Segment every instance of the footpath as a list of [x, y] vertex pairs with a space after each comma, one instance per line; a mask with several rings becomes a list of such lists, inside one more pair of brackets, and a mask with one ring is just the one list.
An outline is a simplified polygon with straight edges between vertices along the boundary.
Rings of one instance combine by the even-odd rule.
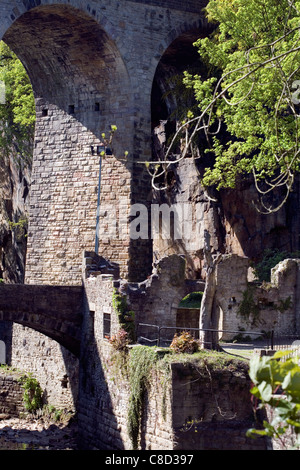
[[71, 421], [67, 424], [50, 422], [41, 418], [35, 419], [30, 417], [25, 419], [11, 418], [4, 415], [0, 415], [0, 450], [77, 450], [77, 426], [75, 421]]

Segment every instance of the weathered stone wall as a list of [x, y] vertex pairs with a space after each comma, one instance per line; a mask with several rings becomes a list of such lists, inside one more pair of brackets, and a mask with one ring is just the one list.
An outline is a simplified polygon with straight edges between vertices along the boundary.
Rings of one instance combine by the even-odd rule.
[[19, 417], [21, 413], [25, 411], [23, 399], [24, 390], [23, 390], [19, 381], [19, 375], [5, 372], [0, 372], [0, 415], [10, 416], [15, 417]]
[[[0, 339], [6, 344], [6, 363], [26, 372], [32, 372], [40, 382], [43, 389], [47, 390], [47, 401], [59, 408], [75, 409], [78, 395], [78, 358], [72, 346], [75, 340], [77, 355], [79, 354], [80, 342], [82, 291], [81, 287], [76, 287], [9, 285], [1, 285], [0, 315], [1, 319], [0, 326]], [[65, 347], [50, 339], [50, 337], [62, 342]], [[65, 343], [63, 338], [67, 339], [71, 337], [71, 343]], [[33, 329], [43, 332], [49, 336], [39, 333]], [[67, 349], [68, 345], [73, 352]]]
[[[120, 328], [119, 316], [113, 299], [116, 293], [122, 294], [127, 300], [129, 309], [133, 309], [135, 298], [141, 297], [142, 301], [135, 312], [136, 323], [141, 319], [155, 322], [158, 326], [164, 321], [176, 328], [175, 298], [181, 299], [186, 289], [183, 275], [185, 264], [183, 258], [175, 256], [162, 260], [147, 285], [122, 283], [114, 278], [113, 271], [108, 275], [108, 266], [101, 261], [106, 274], [102, 274], [96, 262], [97, 258], [88, 252], [84, 266], [85, 280], [85, 300], [80, 377], [79, 408], [78, 413], [82, 447], [87, 448], [115, 450], [130, 449], [132, 445], [127, 431], [129, 402], [131, 390], [126, 367], [126, 357], [115, 350], [106, 337], [108, 320], [110, 325], [108, 337], [116, 335]], [[245, 365], [229, 368], [227, 373], [207, 373], [206, 368], [200, 370], [197, 366], [179, 364], [175, 359], [170, 370], [166, 367], [153, 370], [143, 413], [141, 432], [141, 448], [150, 450], [187, 449], [213, 449], [219, 446], [220, 449], [265, 448], [266, 442], [250, 442], [245, 436], [246, 430], [252, 425], [253, 418], [249, 391], [250, 384]], [[157, 296], [161, 300], [155, 303]], [[173, 290], [173, 304], [171, 296]], [[135, 296], [134, 291], [140, 294]]]
[[[151, 158], [151, 95], [153, 79], [160, 56], [173, 40], [191, 30], [197, 29], [203, 33], [206, 27], [202, 11], [203, 3], [192, 2], [187, 5], [173, 4], [162, 2], [123, 2], [122, 6], [116, 1], [93, 5], [75, 0], [58, 5], [48, 1], [36, 3], [15, 2], [14, 6], [3, 0], [0, 5], [2, 11], [4, 39], [24, 63], [31, 79], [36, 99], [37, 119], [31, 191], [31, 199], [26, 282], [80, 284], [80, 259], [83, 249], [94, 249], [99, 163], [98, 155], [91, 155], [91, 145], [95, 150], [102, 140], [102, 132], [108, 133], [111, 124], [116, 125], [118, 130], [113, 146], [113, 154], [106, 158], [103, 166], [102, 195], [103, 211], [111, 213], [118, 222], [116, 237], [101, 237], [100, 254], [119, 263], [123, 276], [142, 281], [151, 271], [151, 240], [130, 240], [128, 228], [131, 205], [135, 203], [149, 204], [150, 184], [145, 167], [137, 162]], [[127, 163], [121, 160], [125, 151], [129, 151]], [[107, 222], [104, 216], [102, 228]]]
[[[260, 285], [252, 282], [248, 282], [249, 258], [234, 255], [223, 256], [222, 262], [217, 265], [216, 315], [220, 315], [220, 323], [221, 329], [239, 332], [270, 332], [274, 330], [277, 335], [299, 335], [299, 318], [300, 314], [299, 305], [299, 260], [288, 259], [280, 263], [272, 269], [271, 282]], [[233, 338], [235, 333], [224, 333], [223, 339]]]
[[63, 409], [75, 411], [77, 406], [78, 394], [79, 370], [79, 360], [67, 350], [46, 336], [30, 329], [13, 323], [12, 340], [12, 353], [10, 365], [28, 373], [32, 373], [39, 382], [42, 388], [45, 392], [45, 401], [59, 409]]
[[197, 364], [184, 364], [174, 362], [172, 366], [172, 416], [175, 441], [177, 442], [176, 449], [181, 450], [266, 450], [268, 442], [263, 439], [252, 440], [246, 437], [246, 431], [251, 427], [255, 426], [254, 418], [250, 394], [251, 382], [248, 375], [248, 367], [246, 363], [218, 368], [207, 366], [198, 367]]
[[[203, 251], [204, 245], [204, 230], [208, 231], [211, 237], [211, 243], [212, 253], [234, 254], [242, 257], [246, 257], [255, 262], [260, 261], [265, 249], [293, 252], [300, 250], [298, 232], [299, 234], [300, 221], [298, 208], [300, 187], [298, 178], [295, 182], [294, 190], [281, 210], [272, 214], [266, 215], [259, 211], [259, 196], [252, 181], [246, 181], [235, 189], [229, 190], [223, 190], [218, 194], [205, 191], [200, 182], [201, 168], [196, 168], [192, 158], [185, 158], [176, 168], [172, 168], [175, 183], [168, 192], [160, 192], [155, 195], [155, 201], [159, 204], [166, 204], [179, 212], [181, 218], [180, 227], [183, 236], [175, 240], [174, 236], [164, 239], [162, 235], [154, 239], [154, 245], [153, 249], [158, 258], [172, 254], [185, 254], [187, 262], [187, 276], [192, 279], [199, 278], [205, 279], [205, 267]], [[211, 198], [215, 198], [214, 202]]]
[[[173, 338], [176, 326], [184, 326], [178, 323], [178, 307], [181, 300], [189, 293], [204, 290], [204, 283], [200, 281], [190, 281], [185, 279], [185, 271], [186, 261], [183, 256], [172, 255], [164, 258], [154, 264], [152, 275], [140, 283], [131, 283], [119, 278], [119, 272], [118, 267], [89, 252], [85, 252], [83, 260], [83, 276], [85, 288], [90, 302], [96, 306], [103, 291], [102, 283], [105, 279], [108, 283], [114, 279], [111, 293], [112, 297], [116, 293], [126, 300], [128, 312], [133, 310], [137, 336], [144, 336], [152, 342], [158, 339], [158, 327], [171, 328], [162, 331], [161, 340]], [[142, 326], [143, 324], [149, 324], [155, 327]], [[110, 313], [110, 307], [108, 311], [103, 313]]]

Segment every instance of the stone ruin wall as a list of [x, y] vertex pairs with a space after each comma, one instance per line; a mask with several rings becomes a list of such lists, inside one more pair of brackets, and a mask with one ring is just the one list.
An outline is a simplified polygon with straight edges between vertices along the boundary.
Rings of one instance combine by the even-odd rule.
[[[265, 332], [269, 333], [273, 330], [278, 335], [300, 335], [299, 324], [300, 313], [299, 302], [299, 279], [300, 259], [288, 259], [281, 262], [272, 269], [271, 282], [260, 285], [254, 282], [248, 282], [249, 266], [249, 258], [234, 255], [223, 256], [223, 260], [217, 267], [216, 315], [220, 315], [220, 329], [241, 332]], [[249, 302], [242, 304], [246, 294], [253, 307], [249, 308]], [[228, 339], [235, 335], [225, 333], [222, 339]]]
[[[127, 420], [130, 389], [124, 366], [124, 361], [104, 336], [104, 315], [111, 317], [110, 335], [116, 334], [120, 327], [117, 313], [114, 308], [113, 297], [116, 291], [125, 294], [132, 309], [131, 294], [134, 289], [144, 289], [143, 304], [149, 308], [152, 302], [153, 320], [166, 321], [171, 309], [170, 297], [165, 299], [165, 304], [160, 303], [160, 309], [153, 303], [161, 289], [166, 288], [165, 280], [171, 274], [173, 278], [173, 293], [180, 284], [178, 276], [184, 266], [182, 258], [177, 259], [177, 271], [175, 267], [175, 258], [165, 259], [161, 266], [162, 270], [154, 274], [153, 291], [149, 280], [148, 290], [142, 283], [124, 286], [114, 278], [114, 272], [104, 274], [91, 268], [95, 261], [88, 252], [84, 267], [85, 279], [85, 294], [83, 350], [81, 361], [81, 368], [79, 406], [78, 415], [82, 444], [95, 449], [119, 450], [132, 448], [127, 429]], [[267, 443], [263, 440], [254, 441], [246, 438], [245, 432], [253, 423], [252, 407], [249, 397], [250, 382], [245, 368], [241, 366], [238, 372], [229, 371], [225, 374], [213, 374], [212, 382], [200, 374], [198, 369], [191, 366], [187, 367], [175, 362], [171, 366], [169, 379], [164, 379], [164, 372], [158, 370], [152, 373], [150, 387], [147, 391], [147, 399], [142, 419], [141, 448], [148, 450], [177, 450], [250, 449], [266, 449]], [[136, 321], [141, 318], [138, 310]], [[155, 311], [158, 316], [155, 320]]]
[[25, 412], [25, 409], [23, 399], [24, 390], [22, 388], [19, 381], [19, 374], [9, 372], [9, 373], [0, 371], [0, 415], [2, 419], [6, 419], [8, 417], [19, 417], [21, 413]]

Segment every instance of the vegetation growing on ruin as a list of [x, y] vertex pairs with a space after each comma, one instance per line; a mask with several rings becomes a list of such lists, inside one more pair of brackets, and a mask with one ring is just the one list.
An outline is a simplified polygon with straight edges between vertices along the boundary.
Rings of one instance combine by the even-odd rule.
[[130, 392], [128, 416], [128, 431], [132, 444], [134, 450], [138, 449], [139, 443], [139, 436], [147, 389], [149, 385], [150, 377], [150, 371], [158, 359], [157, 349], [144, 346], [136, 346], [130, 350], [129, 357], [129, 370], [130, 374], [129, 378], [130, 388]]
[[121, 330], [124, 330], [127, 334], [127, 341], [133, 343], [135, 340], [135, 313], [129, 309], [127, 302], [126, 296], [119, 293], [117, 289], [114, 289], [112, 300], [114, 309], [117, 313], [119, 325]]
[[183, 353], [192, 354], [198, 351], [200, 347], [199, 341], [196, 340], [189, 332], [185, 331], [179, 334], [176, 333], [174, 337], [170, 346], [170, 349], [174, 352], [180, 354], [178, 353]]
[[43, 407], [43, 401], [42, 399], [43, 395], [43, 391], [37, 379], [33, 377], [31, 373], [25, 374], [21, 376], [19, 380], [24, 391], [23, 397], [25, 409], [29, 412], [34, 412]]
[[250, 321], [252, 326], [257, 326], [259, 318], [260, 309], [254, 298], [254, 293], [256, 286], [249, 283], [246, 290], [243, 293], [243, 298], [241, 303], [238, 309], [238, 315], [242, 316], [245, 320]]
[[255, 276], [257, 277], [258, 281], [263, 282], [270, 282], [271, 278], [271, 269], [275, 267], [278, 263], [286, 259], [291, 258], [300, 258], [300, 252], [298, 251], [295, 252], [281, 251], [278, 249], [266, 249], [263, 254], [259, 262], [253, 264], [253, 268]]
[[138, 345], [129, 348], [127, 359], [128, 363], [127, 370], [130, 389], [128, 416], [128, 431], [132, 444], [133, 449], [138, 449], [141, 435], [141, 428], [143, 417], [147, 403], [147, 396], [151, 389], [153, 377], [153, 373], [154, 369], [160, 378], [160, 384], [162, 388], [162, 400], [161, 407], [163, 419], [166, 419], [166, 405], [168, 389], [170, 382], [172, 362], [181, 363], [188, 366], [192, 365], [201, 375], [207, 375], [211, 378], [210, 373], [213, 371], [222, 371], [227, 368], [228, 370], [235, 371], [239, 373], [247, 368], [247, 362], [239, 359], [235, 359], [223, 353], [219, 352], [202, 350], [195, 353], [189, 352], [176, 351], [169, 348], [164, 349]]

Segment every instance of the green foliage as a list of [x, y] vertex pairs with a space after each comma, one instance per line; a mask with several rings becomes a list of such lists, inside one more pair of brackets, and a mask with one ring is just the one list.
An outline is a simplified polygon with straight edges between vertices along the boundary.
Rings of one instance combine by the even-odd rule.
[[28, 219], [26, 218], [21, 218], [16, 222], [8, 221], [11, 232], [12, 230], [15, 234], [16, 240], [19, 241], [27, 237], [28, 221]]
[[299, 358], [292, 357], [286, 358], [290, 353], [290, 351], [279, 351], [272, 357], [263, 356], [262, 358], [257, 357], [253, 357], [250, 362], [250, 367], [249, 374], [254, 385], [250, 392], [260, 401], [259, 408], [264, 408], [268, 404], [274, 411], [274, 416], [271, 422], [264, 421], [264, 429], [250, 429], [247, 434], [251, 437], [260, 436], [266, 436], [281, 439], [291, 427], [296, 435], [296, 445], [300, 445], [300, 373]]
[[0, 147], [6, 154], [10, 152], [12, 147], [16, 149], [19, 155], [27, 164], [31, 164], [36, 115], [35, 112], [35, 102], [32, 87], [25, 68], [17, 57], [4, 42], [0, 42], [0, 81], [4, 82], [6, 93], [6, 100], [5, 104], [0, 104]]
[[[286, 171], [293, 173], [299, 171], [298, 142], [300, 134], [293, 104], [291, 98], [291, 91], [295, 80], [300, 79], [299, 66], [299, 51], [297, 47], [299, 40], [299, 2], [268, 0], [264, 1], [250, 0], [210, 0], [206, 9], [208, 19], [216, 24], [216, 29], [212, 36], [200, 39], [196, 43], [201, 59], [206, 63], [211, 75], [208, 79], [186, 73], [185, 84], [193, 89], [201, 112], [206, 113], [206, 120], [210, 117], [212, 125], [220, 119], [222, 124], [222, 132], [212, 140], [212, 146], [208, 151], [213, 152], [215, 159], [213, 166], [206, 169], [203, 180], [204, 185], [215, 185], [219, 188], [234, 187], [238, 177], [256, 172], [258, 179], [264, 180], [268, 177], [274, 177]], [[224, 77], [215, 91], [216, 78]], [[207, 109], [210, 101], [214, 101], [214, 107]], [[222, 92], [220, 99], [214, 99]]]
[[113, 296], [112, 300], [114, 309], [118, 315], [118, 319], [121, 329], [126, 331], [128, 335], [127, 340], [132, 343], [135, 341], [135, 314], [131, 309], [130, 311], [127, 304], [127, 300], [125, 295], [120, 294], [116, 289], [114, 289]]
[[176, 334], [175, 335], [170, 346], [170, 349], [174, 352], [179, 354], [182, 353], [192, 354], [198, 351], [199, 349], [199, 343], [189, 332], [183, 331], [180, 335]]
[[203, 295], [203, 292], [194, 292], [190, 294], [189, 294], [183, 298], [179, 305], [179, 308], [200, 308]]
[[240, 305], [239, 304], [238, 313], [240, 315], [246, 320], [250, 321], [251, 316], [252, 317], [252, 321], [251, 322], [252, 326], [256, 326], [259, 318], [259, 311], [260, 311], [259, 307], [255, 301], [254, 296], [255, 286], [250, 284], [248, 284], [247, 288], [243, 293], [243, 298]]
[[271, 269], [276, 266], [280, 262], [289, 258], [299, 258], [300, 252], [293, 252], [281, 251], [277, 249], [272, 250], [268, 249], [264, 251], [261, 261], [253, 266], [254, 273], [257, 278], [260, 282], [267, 281], [265, 282], [270, 282], [271, 276]]
[[156, 363], [159, 357], [156, 349], [145, 346], [135, 346], [130, 350], [129, 357], [129, 371], [130, 375], [129, 379], [131, 392], [129, 400], [128, 421], [128, 431], [132, 444], [134, 450], [138, 449], [140, 429], [146, 391], [150, 381], [150, 372], [152, 368]]
[[30, 412], [34, 412], [42, 408], [43, 404], [42, 400], [43, 392], [39, 383], [31, 374], [26, 374], [21, 376], [19, 380], [21, 383], [23, 390], [24, 388], [24, 393], [23, 397], [25, 409]]
[[75, 418], [74, 412], [63, 409], [56, 408], [56, 407], [50, 404], [45, 404], [47, 405], [44, 405], [39, 414], [39, 416], [41, 416], [48, 420], [65, 424], [68, 424], [71, 420]]

